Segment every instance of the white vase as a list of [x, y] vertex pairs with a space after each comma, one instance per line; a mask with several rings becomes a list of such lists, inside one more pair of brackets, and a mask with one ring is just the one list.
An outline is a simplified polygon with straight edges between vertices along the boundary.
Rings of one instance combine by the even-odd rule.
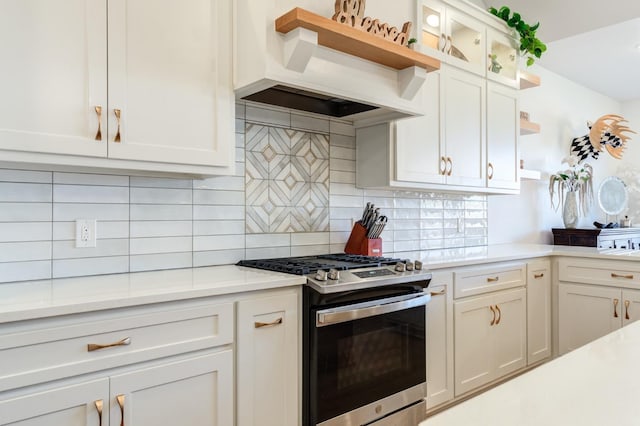
[[579, 219], [579, 214], [578, 210], [577, 197], [578, 191], [568, 191], [566, 195], [564, 202], [563, 215], [562, 215], [565, 228], [570, 229], [574, 229], [577, 227]]

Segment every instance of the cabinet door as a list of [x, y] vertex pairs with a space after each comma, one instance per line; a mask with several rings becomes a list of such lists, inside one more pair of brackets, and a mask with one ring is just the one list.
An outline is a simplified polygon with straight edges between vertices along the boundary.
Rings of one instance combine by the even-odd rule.
[[456, 9], [451, 7], [447, 7], [446, 14], [447, 43], [444, 52], [448, 54], [447, 62], [467, 71], [472, 72], [484, 78], [485, 74], [486, 55], [485, 26], [483, 23]]
[[435, 57], [441, 60], [446, 60], [444, 51], [447, 44], [445, 11], [446, 7], [443, 3], [437, 0], [422, 0], [417, 2], [417, 16], [420, 23], [418, 39], [420, 50], [431, 56]]
[[493, 82], [487, 82], [487, 186], [491, 188], [518, 189], [519, 185], [518, 173], [519, 169], [518, 133], [519, 129], [519, 116], [518, 95], [517, 91]]
[[622, 298], [623, 304], [621, 313], [623, 322], [622, 323], [623, 326], [627, 325], [640, 319], [640, 290], [628, 290], [624, 289], [622, 292]]
[[559, 283], [559, 354], [561, 355], [579, 347], [609, 333], [621, 327], [622, 317], [621, 291], [617, 288], [578, 285], [565, 283]]
[[540, 261], [538, 262], [532, 262], [527, 265], [527, 336], [528, 346], [527, 361], [529, 365], [547, 358], [551, 355], [551, 288], [550, 265], [550, 261]]
[[[48, 153], [72, 154], [90, 156], [106, 156], [106, 129], [102, 127], [101, 138], [97, 138], [100, 119], [102, 126], [106, 125], [107, 90], [106, 63], [106, 2], [98, 0], [2, 0], [0, 4], [0, 53], [2, 60], [0, 74], [0, 149]], [[102, 106], [102, 115], [96, 113], [96, 106]]]
[[111, 377], [111, 392], [110, 425], [143, 425], [166, 426], [184, 425], [195, 426], [224, 426], [233, 424], [233, 354], [231, 350], [225, 351], [159, 364]]
[[444, 173], [446, 165], [444, 149], [444, 141], [441, 137], [442, 120], [441, 109], [441, 82], [442, 76], [440, 72], [431, 72], [424, 83], [421, 92], [425, 109], [423, 116], [400, 120], [395, 123], [395, 151], [396, 155], [395, 178], [399, 181], [427, 183], [445, 183], [445, 177]]
[[444, 89], [444, 136], [447, 156], [451, 161], [447, 173], [447, 184], [468, 186], [485, 187], [486, 160], [485, 137], [485, 112], [486, 86], [485, 79], [479, 76], [450, 67], [443, 67]]
[[[232, 2], [228, 0], [192, 0], [186, 8], [182, 0], [109, 0], [109, 158], [198, 165], [227, 166], [233, 164], [235, 142], [233, 126], [234, 97], [232, 79]], [[115, 110], [121, 111], [118, 121]]]
[[453, 381], [453, 307], [452, 292], [453, 278], [451, 273], [434, 273], [429, 287], [432, 297], [426, 308], [426, 340], [427, 344], [426, 353], [427, 357], [426, 362], [427, 392], [426, 403], [429, 410], [454, 398]]
[[496, 317], [493, 310], [493, 295], [472, 298], [467, 300], [454, 302], [455, 352], [455, 395], [457, 396], [489, 382], [494, 379], [493, 341], [492, 334]]
[[519, 75], [518, 71], [519, 55], [519, 43], [513, 38], [506, 34], [491, 28], [487, 28], [487, 47], [488, 51], [487, 56], [487, 78], [501, 83], [517, 89], [519, 84]]
[[109, 383], [108, 378], [62, 385], [46, 390], [39, 390], [23, 396], [11, 397], [0, 401], [0, 425], [23, 426], [96, 426], [107, 425], [109, 413]]
[[295, 426], [300, 424], [300, 412], [299, 383], [300, 371], [298, 327], [298, 294], [291, 294], [240, 301], [238, 305], [237, 360], [237, 426]]
[[526, 366], [527, 358], [527, 341], [526, 288], [521, 288], [516, 290], [512, 290], [496, 293], [494, 303], [498, 318], [493, 328], [494, 358], [496, 373], [495, 379], [501, 377]]

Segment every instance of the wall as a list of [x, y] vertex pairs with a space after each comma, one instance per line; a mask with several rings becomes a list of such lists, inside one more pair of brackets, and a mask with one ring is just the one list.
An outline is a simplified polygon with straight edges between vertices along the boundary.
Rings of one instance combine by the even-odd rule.
[[[485, 195], [367, 191], [355, 187], [355, 131], [349, 124], [312, 115], [303, 115], [280, 109], [266, 109], [238, 103], [236, 114], [236, 141], [237, 159], [235, 175], [195, 180], [26, 170], [0, 169], [0, 282], [66, 277], [236, 263], [239, 259], [290, 256], [343, 251], [354, 220], [360, 217], [367, 201], [373, 202], [390, 220], [382, 235], [384, 254], [398, 256], [429, 249], [483, 246], [487, 244], [487, 203]], [[75, 222], [77, 218], [98, 219], [96, 248], [75, 248]]]
[[[531, 121], [541, 124], [541, 134], [522, 136], [520, 142], [521, 157], [525, 163], [525, 168], [544, 171], [541, 181], [523, 181], [520, 196], [490, 196], [488, 200], [489, 218], [489, 244], [519, 242], [552, 243], [551, 227], [564, 227], [560, 211], [554, 211], [550, 203], [548, 188], [549, 175], [568, 168], [566, 164], [561, 164], [562, 159], [568, 155], [572, 139], [588, 133], [587, 121], [594, 121], [604, 114], [621, 113], [622, 107], [619, 102], [579, 85], [540, 66], [534, 65], [530, 70], [541, 77], [541, 87], [528, 89], [520, 92], [520, 109], [529, 112]], [[607, 176], [614, 175], [621, 162], [604, 153], [596, 161], [589, 159], [594, 169], [594, 191], [597, 191], [599, 183]], [[594, 220], [605, 221], [604, 215], [594, 203], [587, 217], [582, 218], [579, 226], [590, 226]]]

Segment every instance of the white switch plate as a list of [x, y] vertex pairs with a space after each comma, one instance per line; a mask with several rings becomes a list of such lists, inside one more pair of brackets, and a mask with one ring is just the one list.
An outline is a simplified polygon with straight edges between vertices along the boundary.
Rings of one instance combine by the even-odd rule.
[[94, 219], [76, 219], [76, 248], [91, 247], [96, 247], [97, 221]]

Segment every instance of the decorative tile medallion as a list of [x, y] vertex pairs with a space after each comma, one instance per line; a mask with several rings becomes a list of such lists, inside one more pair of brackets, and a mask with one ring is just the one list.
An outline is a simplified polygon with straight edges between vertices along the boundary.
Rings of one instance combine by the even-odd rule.
[[327, 135], [247, 123], [246, 128], [246, 167], [245, 171], [246, 193], [246, 233], [305, 232], [320, 232], [329, 230], [329, 139]]

